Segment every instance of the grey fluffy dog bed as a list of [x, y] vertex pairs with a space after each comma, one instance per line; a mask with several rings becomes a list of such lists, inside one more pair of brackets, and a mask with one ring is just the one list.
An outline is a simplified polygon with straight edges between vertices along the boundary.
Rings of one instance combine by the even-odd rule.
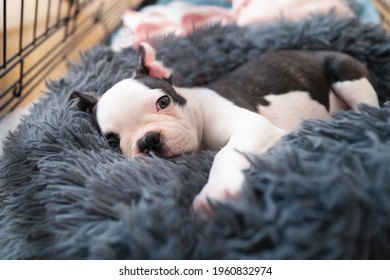
[[300, 128], [286, 136], [281, 143], [262, 156], [250, 157], [253, 166], [247, 171], [242, 198], [215, 204], [213, 216], [190, 212], [191, 201], [206, 182], [215, 151], [205, 151], [197, 155], [189, 155], [169, 160], [154, 157], [131, 159], [111, 150], [106, 140], [93, 128], [87, 115], [77, 111], [73, 103], [67, 104], [68, 97], [74, 90], [95, 91], [101, 94], [117, 82], [130, 76], [136, 62], [136, 53], [130, 49], [115, 54], [106, 46], [99, 46], [84, 54], [79, 65], [70, 65], [69, 72], [64, 78], [49, 83], [49, 94], [35, 105], [30, 116], [26, 117], [17, 131], [8, 137], [1, 162], [0, 213], [0, 258], [13, 259], [296, 259], [390, 259], [390, 107], [383, 103], [390, 97], [390, 39], [380, 27], [360, 23], [354, 19], [337, 19], [329, 15], [316, 17], [300, 22], [284, 21], [261, 27], [240, 28], [235, 26], [218, 27], [198, 31], [186, 38], [168, 38], [154, 42], [159, 56], [166, 65], [175, 69], [174, 80], [178, 85], [203, 85], [230, 71], [239, 65], [268, 51], [287, 49], [329, 49], [347, 52], [367, 65], [374, 77], [382, 105], [381, 109], [361, 107], [363, 113], [339, 112], [331, 122], [314, 120], [304, 122]]

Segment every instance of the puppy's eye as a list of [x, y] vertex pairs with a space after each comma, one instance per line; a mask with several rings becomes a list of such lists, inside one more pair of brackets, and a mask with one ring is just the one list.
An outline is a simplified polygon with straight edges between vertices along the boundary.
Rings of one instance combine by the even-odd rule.
[[169, 106], [170, 102], [171, 102], [170, 98], [166, 95], [165, 95], [161, 97], [157, 100], [156, 105], [158, 111], [163, 109]]
[[118, 134], [114, 133], [109, 133], [105, 136], [110, 147], [114, 150], [118, 150], [120, 145], [120, 139]]

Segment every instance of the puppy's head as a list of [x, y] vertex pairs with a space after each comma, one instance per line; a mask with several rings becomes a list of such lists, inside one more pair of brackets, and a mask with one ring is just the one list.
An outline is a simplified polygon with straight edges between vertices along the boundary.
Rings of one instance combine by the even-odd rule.
[[138, 64], [132, 78], [123, 80], [116, 84], [100, 97], [89, 93], [74, 93], [71, 98], [78, 98], [78, 108], [95, 115], [98, 127], [105, 136], [112, 147], [129, 156], [146, 155], [150, 153], [155, 153], [165, 157], [171, 157], [184, 153], [197, 151], [200, 143], [197, 130], [191, 122], [191, 118], [186, 110], [187, 100], [176, 91], [171, 82], [169, 75], [170, 71], [155, 60], [155, 52], [149, 45], [143, 44], [140, 48]]

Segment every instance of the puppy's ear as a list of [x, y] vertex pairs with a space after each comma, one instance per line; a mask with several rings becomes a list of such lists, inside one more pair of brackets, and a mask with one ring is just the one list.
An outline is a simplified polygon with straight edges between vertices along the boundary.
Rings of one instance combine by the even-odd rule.
[[171, 74], [166, 78], [163, 79], [165, 80], [170, 84], [172, 85], [173, 84], [173, 80], [172, 76], [174, 75]]
[[156, 53], [153, 47], [146, 43], [141, 43], [139, 51], [138, 63], [132, 78], [140, 78], [145, 76], [149, 76], [153, 78], [168, 79], [169, 81], [172, 71], [172, 70], [164, 66], [161, 62], [156, 60]]
[[138, 78], [149, 75], [149, 67], [147, 67], [145, 63], [146, 57], [146, 53], [145, 48], [141, 45], [139, 49], [137, 65], [133, 74], [133, 78]]
[[100, 98], [96, 93], [90, 92], [83, 92], [75, 91], [70, 95], [69, 100], [73, 100], [75, 99], [79, 101], [76, 104], [77, 108], [81, 111], [88, 113], [92, 115], [96, 115], [96, 106]]

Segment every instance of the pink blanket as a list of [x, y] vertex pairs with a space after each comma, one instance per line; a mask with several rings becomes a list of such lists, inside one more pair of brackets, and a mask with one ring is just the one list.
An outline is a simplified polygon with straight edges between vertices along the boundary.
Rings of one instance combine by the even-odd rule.
[[333, 9], [338, 16], [352, 16], [353, 12], [345, 2], [341, 0], [328, 0], [324, 1], [310, 0], [271, 0], [273, 1], [265, 0], [233, 0], [233, 7], [232, 11], [238, 24], [243, 25], [267, 22], [278, 19], [282, 16], [288, 19], [301, 19], [313, 13], [328, 12]]
[[162, 36], [168, 33], [173, 33], [179, 36], [188, 34], [196, 28], [206, 25], [210, 25], [218, 22], [222, 24], [236, 23], [239, 25], [243, 25], [264, 23], [282, 18], [298, 20], [305, 17], [313, 13], [323, 12], [328, 12], [333, 9], [338, 16], [352, 16], [353, 13], [344, 0], [329, 0], [323, 1], [309, 0], [232, 0], [232, 9], [215, 6], [200, 6], [181, 1], [174, 1], [167, 5], [154, 5], [146, 7], [140, 13], [129, 9], [123, 16], [124, 36], [112, 47], [115, 49], [120, 49], [125, 46], [132, 46], [137, 49], [141, 42], [148, 42], [150, 38], [157, 36]]

